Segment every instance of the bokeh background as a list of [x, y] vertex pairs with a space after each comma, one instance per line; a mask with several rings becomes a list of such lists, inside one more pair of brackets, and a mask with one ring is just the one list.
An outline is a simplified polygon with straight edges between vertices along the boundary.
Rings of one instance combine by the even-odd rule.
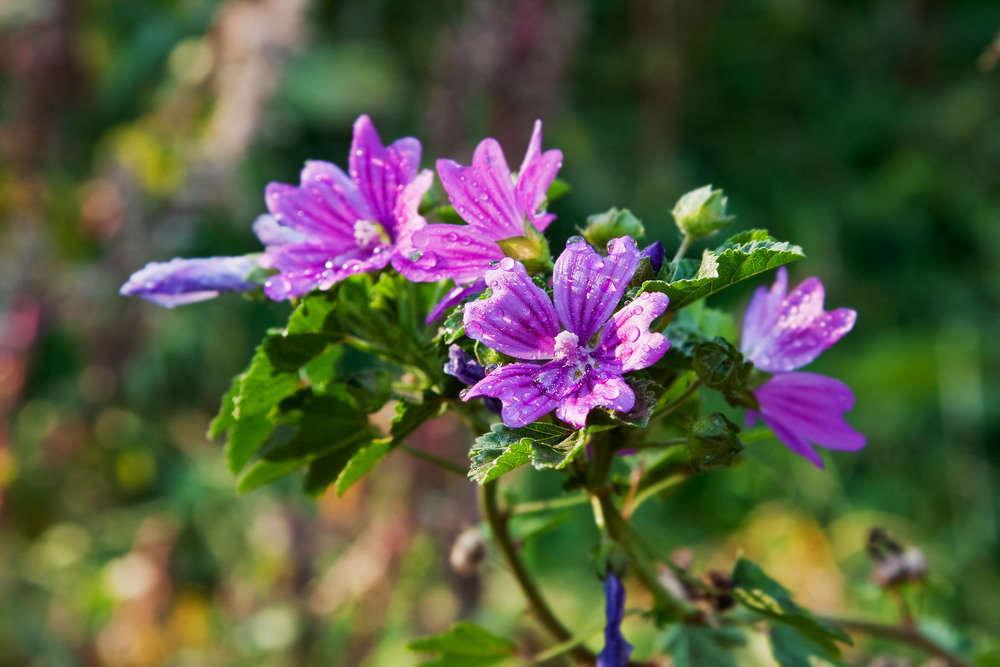
[[[671, 251], [678, 239], [669, 212], [679, 194], [708, 182], [725, 189], [740, 230], [758, 227], [803, 246], [810, 257], [792, 268], [793, 281], [816, 274], [827, 284], [827, 305], [857, 308], [857, 328], [810, 369], [848, 381], [859, 399], [850, 419], [870, 440], [863, 453], [830, 455], [823, 474], [770, 439], [749, 443], [742, 466], [699, 476], [666, 504], [645, 507], [635, 520], [664, 553], [689, 548], [698, 568], [729, 568], [738, 552], [756, 559], [806, 603], [823, 611], [895, 622], [897, 609], [869, 580], [864, 537], [875, 524], [925, 551], [930, 575], [911, 601], [934, 635], [958, 647], [1000, 628], [1000, 386], [1000, 71], [1000, 6], [993, 0], [894, 0], [883, 2], [588, 0], [144, 0], [3, 0], [0, 11], [0, 665], [408, 665], [419, 661], [403, 644], [468, 617], [532, 645], [544, 637], [522, 618], [523, 603], [495, 558], [473, 576], [458, 575], [447, 564], [455, 537], [478, 521], [471, 483], [397, 452], [347, 496], [306, 500], [293, 479], [237, 498], [218, 443], [203, 436], [220, 397], [267, 327], [281, 325], [289, 307], [232, 297], [170, 311], [117, 296], [120, 284], [147, 261], [256, 251], [250, 224], [263, 209], [263, 187], [270, 181], [296, 182], [304, 159], [345, 162], [353, 120], [367, 112], [386, 140], [412, 134], [423, 140], [427, 167], [436, 156], [467, 161], [477, 140], [495, 135], [517, 165], [535, 118], [544, 119], [545, 146], [562, 148], [571, 194], [555, 203], [555, 248], [591, 213], [628, 206]], [[600, 629], [603, 614], [600, 586], [588, 562], [596, 535], [585, 508], [515, 523], [550, 597], [574, 628]], [[444, 419], [421, 434], [421, 446], [461, 463], [471, 436]], [[559, 478], [534, 472], [512, 483], [521, 498], [557, 495]], [[647, 656], [660, 640], [645, 622], [630, 618], [626, 632]], [[888, 644], [865, 644], [853, 659], [860, 664], [878, 652], [911, 655]], [[714, 305], [742, 310], [754, 285], [748, 284]]]

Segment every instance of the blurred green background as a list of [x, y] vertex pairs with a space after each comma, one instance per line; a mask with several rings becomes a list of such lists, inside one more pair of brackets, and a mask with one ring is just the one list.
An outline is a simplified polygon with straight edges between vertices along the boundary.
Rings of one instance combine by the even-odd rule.
[[[517, 165], [535, 118], [544, 119], [544, 146], [562, 148], [570, 195], [555, 203], [554, 248], [593, 212], [628, 206], [672, 252], [678, 236], [668, 213], [679, 194], [708, 182], [725, 189], [739, 229], [762, 227], [805, 248], [810, 258], [790, 268], [794, 282], [818, 274], [827, 286], [827, 304], [858, 309], [856, 329], [809, 369], [848, 381], [859, 398], [849, 420], [870, 439], [862, 453], [828, 455], [828, 471], [819, 472], [772, 440], [749, 443], [742, 466], [699, 476], [668, 503], [644, 508], [635, 520], [664, 553], [690, 547], [698, 569], [728, 569], [742, 550], [815, 609], [893, 622], [896, 608], [868, 580], [865, 533], [876, 524], [926, 551], [929, 580], [912, 598], [919, 613], [946, 642], [981, 640], [1000, 625], [1000, 447], [1000, 72], [995, 71], [1000, 5], [993, 0], [820, 3], [807, 1], [405, 0], [5, 0], [0, 12], [0, 665], [415, 665], [404, 641], [469, 617], [539, 647], [545, 637], [522, 619], [523, 603], [495, 558], [473, 577], [452, 572], [447, 561], [455, 537], [477, 521], [472, 483], [397, 452], [349, 495], [306, 501], [292, 480], [237, 498], [219, 446], [202, 435], [232, 375], [242, 370], [262, 333], [288, 316], [288, 306], [231, 297], [169, 311], [116, 294], [121, 282], [147, 261], [256, 251], [250, 228], [268, 181], [295, 182], [306, 158], [345, 163], [352, 121], [370, 113], [385, 141], [412, 134], [423, 141], [426, 167], [438, 156], [467, 161], [478, 139], [495, 135]], [[588, 561], [597, 536], [585, 509], [515, 524], [554, 604], [578, 630], [600, 629], [603, 615], [600, 587]], [[422, 433], [421, 446], [462, 462], [471, 436], [444, 419]], [[520, 498], [557, 495], [559, 477], [531, 472], [512, 484]], [[625, 631], [646, 657], [658, 641], [647, 623], [630, 618]], [[740, 312], [755, 285], [749, 283], [713, 303]], [[851, 658], [858, 664], [896, 647], [867, 643]]]

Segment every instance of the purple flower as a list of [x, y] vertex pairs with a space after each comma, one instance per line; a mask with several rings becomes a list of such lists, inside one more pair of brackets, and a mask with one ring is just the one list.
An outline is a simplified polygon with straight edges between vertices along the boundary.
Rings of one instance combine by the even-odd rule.
[[254, 256], [238, 256], [189, 259], [176, 258], [167, 262], [149, 263], [142, 269], [134, 273], [120, 289], [121, 294], [127, 296], [138, 296], [149, 301], [168, 308], [213, 298], [225, 292], [255, 290], [259, 285], [248, 280], [248, 276], [259, 264]]
[[273, 301], [300, 296], [316, 289], [325, 290], [352, 274], [382, 269], [391, 262], [403, 274], [411, 263], [405, 258], [413, 252], [412, 234], [426, 223], [417, 211], [420, 201], [434, 177], [428, 169], [418, 174], [421, 147], [419, 141], [411, 137], [400, 139], [385, 148], [370, 119], [363, 115], [354, 123], [354, 134], [349, 160], [349, 176], [335, 165], [320, 161], [308, 162], [302, 172], [300, 186], [272, 183], [266, 188], [266, 202], [272, 217], [264, 217], [254, 226], [258, 237], [267, 247], [261, 264], [279, 272], [265, 283], [265, 292]]
[[491, 262], [504, 258], [504, 253], [496, 242], [526, 234], [525, 221], [530, 221], [539, 231], [544, 230], [556, 216], [541, 211], [546, 199], [546, 193], [561, 166], [562, 154], [559, 150], [541, 151], [541, 121], [536, 121], [526, 155], [516, 178], [512, 176], [499, 143], [493, 138], [484, 139], [475, 150], [471, 166], [464, 167], [451, 160], [437, 160], [437, 173], [457, 213], [468, 225], [432, 224], [424, 226], [413, 234], [413, 244], [418, 253], [406, 276], [415, 281], [432, 281], [451, 278], [459, 286], [483, 278]]
[[604, 591], [606, 599], [606, 611], [605, 644], [598, 657], [597, 667], [625, 667], [629, 660], [633, 647], [625, 639], [621, 631], [621, 624], [624, 618], [625, 600], [625, 590], [618, 576], [613, 572], [609, 571], [604, 580]]
[[812, 444], [829, 449], [855, 451], [865, 447], [865, 437], [847, 424], [842, 416], [854, 406], [854, 395], [846, 384], [832, 378], [805, 372], [792, 372], [810, 362], [853, 328], [857, 313], [847, 307], [828, 312], [823, 310], [824, 289], [817, 277], [807, 279], [786, 296], [788, 279], [785, 267], [780, 267], [772, 289], [758, 288], [747, 310], [744, 320], [741, 351], [760, 369], [775, 374], [766, 382], [752, 391], [760, 409], [747, 411], [751, 426], [759, 415], [785, 445], [822, 469], [824, 464]]
[[579, 237], [572, 237], [555, 263], [553, 274], [553, 299], [531, 280], [522, 264], [504, 257], [495, 268], [486, 272], [485, 280], [492, 293], [488, 298], [468, 304], [464, 316], [466, 334], [495, 350], [525, 362], [498, 367], [470, 389], [463, 399], [487, 395], [503, 401], [502, 420], [509, 427], [523, 427], [555, 409], [559, 418], [581, 429], [591, 409], [600, 406], [621, 412], [632, 410], [636, 396], [622, 374], [648, 367], [660, 359], [670, 346], [665, 336], [649, 331], [650, 323], [664, 312], [669, 301], [663, 293], [644, 293], [614, 313], [641, 258], [635, 242], [629, 237], [614, 239], [609, 245], [609, 255], [603, 258]]

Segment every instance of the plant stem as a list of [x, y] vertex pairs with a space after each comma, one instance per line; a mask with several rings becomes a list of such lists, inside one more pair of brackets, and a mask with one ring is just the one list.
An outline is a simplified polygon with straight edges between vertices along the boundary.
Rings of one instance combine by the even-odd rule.
[[968, 662], [937, 643], [922, 633], [918, 629], [859, 620], [820, 616], [819, 620], [851, 632], [860, 633], [908, 644], [928, 654], [936, 656], [944, 660], [949, 667], [973, 667], [972, 663]]
[[[573, 641], [573, 636], [554, 614], [524, 564], [507, 528], [508, 518], [499, 508], [497, 480], [485, 483], [480, 488], [480, 509], [490, 528], [496, 542], [539, 623], [561, 644]], [[569, 654], [580, 663], [588, 665], [596, 665], [596, 656], [583, 646], [576, 646], [569, 650]]]
[[687, 234], [685, 234], [679, 247], [672, 261], [674, 267], [671, 276], [671, 280], [675, 279], [678, 267], [678, 262], [683, 258], [690, 246], [693, 240], [691, 236]]
[[682, 394], [668, 404], [654, 410], [654, 417], [658, 418], [669, 414], [677, 409], [696, 391], [702, 386], [701, 380], [696, 378], [691, 383], [683, 392]]
[[586, 503], [590, 500], [586, 495], [580, 494], [573, 496], [546, 500], [526, 502], [516, 505], [509, 510], [509, 514], [513, 516], [564, 508]]
[[459, 465], [404, 443], [397, 446], [403, 450], [416, 457], [428, 462], [445, 470], [456, 473], [464, 477], [468, 477], [468, 470]]
[[691, 476], [690, 471], [683, 471], [670, 476], [648, 487], [633, 497], [630, 503], [626, 505], [627, 511], [623, 509], [623, 518], [629, 517], [648, 499], [655, 496], [660, 493], [680, 484], [688, 480]]

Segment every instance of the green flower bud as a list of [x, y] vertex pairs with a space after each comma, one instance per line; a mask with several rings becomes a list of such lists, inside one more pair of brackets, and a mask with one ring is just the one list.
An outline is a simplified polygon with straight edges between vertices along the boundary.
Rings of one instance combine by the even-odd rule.
[[739, 438], [740, 428], [731, 420], [721, 413], [715, 412], [691, 424], [688, 430], [688, 449], [693, 467], [699, 471], [707, 469], [732, 466], [736, 461], [738, 454], [744, 447]]
[[713, 190], [710, 184], [689, 192], [679, 199], [672, 212], [673, 216], [678, 227], [685, 236], [695, 239], [709, 236], [732, 222], [736, 218], [726, 214], [727, 199], [724, 195], [722, 190]]
[[530, 221], [525, 221], [525, 235], [500, 240], [497, 243], [506, 256], [518, 261], [524, 265], [528, 273], [532, 275], [553, 269], [553, 264], [547, 240], [535, 227]]
[[639, 243], [646, 233], [641, 222], [627, 209], [621, 210], [613, 208], [605, 212], [588, 216], [586, 228], [579, 230], [581, 234], [592, 247], [599, 250], [605, 248], [610, 240], [624, 236], [630, 236]]

